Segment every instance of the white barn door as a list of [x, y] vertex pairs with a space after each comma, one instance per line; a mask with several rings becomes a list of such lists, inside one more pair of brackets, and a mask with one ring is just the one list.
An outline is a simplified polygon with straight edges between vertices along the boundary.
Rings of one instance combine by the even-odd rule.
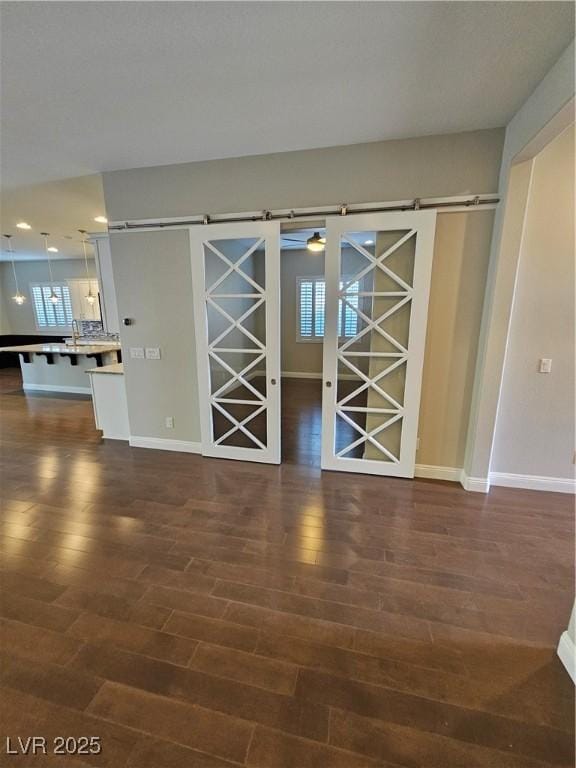
[[190, 235], [202, 442], [202, 455], [213, 457], [271, 463], [280, 463], [280, 300], [279, 281], [280, 265], [279, 224], [273, 221], [190, 226]]
[[323, 414], [322, 469], [405, 477], [414, 477], [421, 383], [436, 216], [434, 211], [359, 214], [327, 218], [326, 271], [326, 311], [323, 374]]

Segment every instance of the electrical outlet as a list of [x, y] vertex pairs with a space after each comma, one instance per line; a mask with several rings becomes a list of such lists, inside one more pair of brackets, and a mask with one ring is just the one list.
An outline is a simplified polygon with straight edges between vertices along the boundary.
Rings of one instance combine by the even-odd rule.
[[170, 416], [167, 416], [165, 420], [165, 427], [168, 429], [173, 429], [174, 427], [174, 418]]
[[144, 354], [144, 348], [140, 347], [132, 347], [134, 348], [130, 348], [130, 357], [133, 359], [144, 359], [145, 355]]
[[146, 348], [145, 351], [145, 355], [147, 359], [156, 360], [160, 360], [161, 356], [160, 348]]

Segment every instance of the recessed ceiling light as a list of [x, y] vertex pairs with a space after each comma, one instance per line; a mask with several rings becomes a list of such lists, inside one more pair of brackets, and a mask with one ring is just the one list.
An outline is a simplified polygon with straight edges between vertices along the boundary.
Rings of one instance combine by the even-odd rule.
[[49, 246], [47, 250], [53, 253], [57, 253], [58, 251], [58, 249], [54, 246]]
[[98, 223], [106, 224], [108, 223], [108, 219], [106, 217], [102, 216], [98, 216], [94, 218], [94, 221]]
[[32, 228], [28, 223], [24, 222], [20, 222], [16, 224], [16, 227], [23, 230], [31, 230]]

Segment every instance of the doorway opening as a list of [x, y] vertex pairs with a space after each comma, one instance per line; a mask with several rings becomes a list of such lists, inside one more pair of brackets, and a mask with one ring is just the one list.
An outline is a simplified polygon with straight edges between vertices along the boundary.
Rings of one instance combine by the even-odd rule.
[[[321, 459], [323, 425], [322, 416], [322, 380], [326, 318], [325, 250], [326, 232], [323, 222], [312, 222], [305, 228], [283, 227], [281, 231], [281, 270], [280, 281], [281, 303], [281, 359], [282, 381], [281, 401], [282, 425], [282, 462], [320, 467]], [[352, 307], [340, 305], [339, 328], [341, 338], [350, 338], [358, 332], [358, 316]], [[344, 422], [335, 434], [337, 451], [353, 443], [358, 436], [356, 428]], [[352, 376], [339, 370], [337, 386], [339, 397], [351, 395], [357, 387]], [[365, 390], [350, 400], [351, 405], [366, 407], [367, 395]], [[357, 445], [349, 453], [351, 458], [363, 458], [363, 446]], [[348, 266], [351, 273], [362, 268], [352, 257]], [[366, 415], [358, 413], [358, 426], [365, 427]]]

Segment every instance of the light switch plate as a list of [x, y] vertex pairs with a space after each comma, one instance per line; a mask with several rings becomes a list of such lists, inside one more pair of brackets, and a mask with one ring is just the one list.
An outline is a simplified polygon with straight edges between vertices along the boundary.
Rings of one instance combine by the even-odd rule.
[[133, 347], [131, 348], [130, 349], [130, 357], [133, 359], [144, 359], [145, 355], [144, 354], [144, 348], [140, 347]]
[[551, 373], [552, 361], [552, 359], [541, 358], [539, 362], [539, 372], [542, 373]]
[[160, 348], [146, 348], [145, 351], [145, 355], [147, 359], [155, 360], [159, 360], [161, 357], [161, 353]]

